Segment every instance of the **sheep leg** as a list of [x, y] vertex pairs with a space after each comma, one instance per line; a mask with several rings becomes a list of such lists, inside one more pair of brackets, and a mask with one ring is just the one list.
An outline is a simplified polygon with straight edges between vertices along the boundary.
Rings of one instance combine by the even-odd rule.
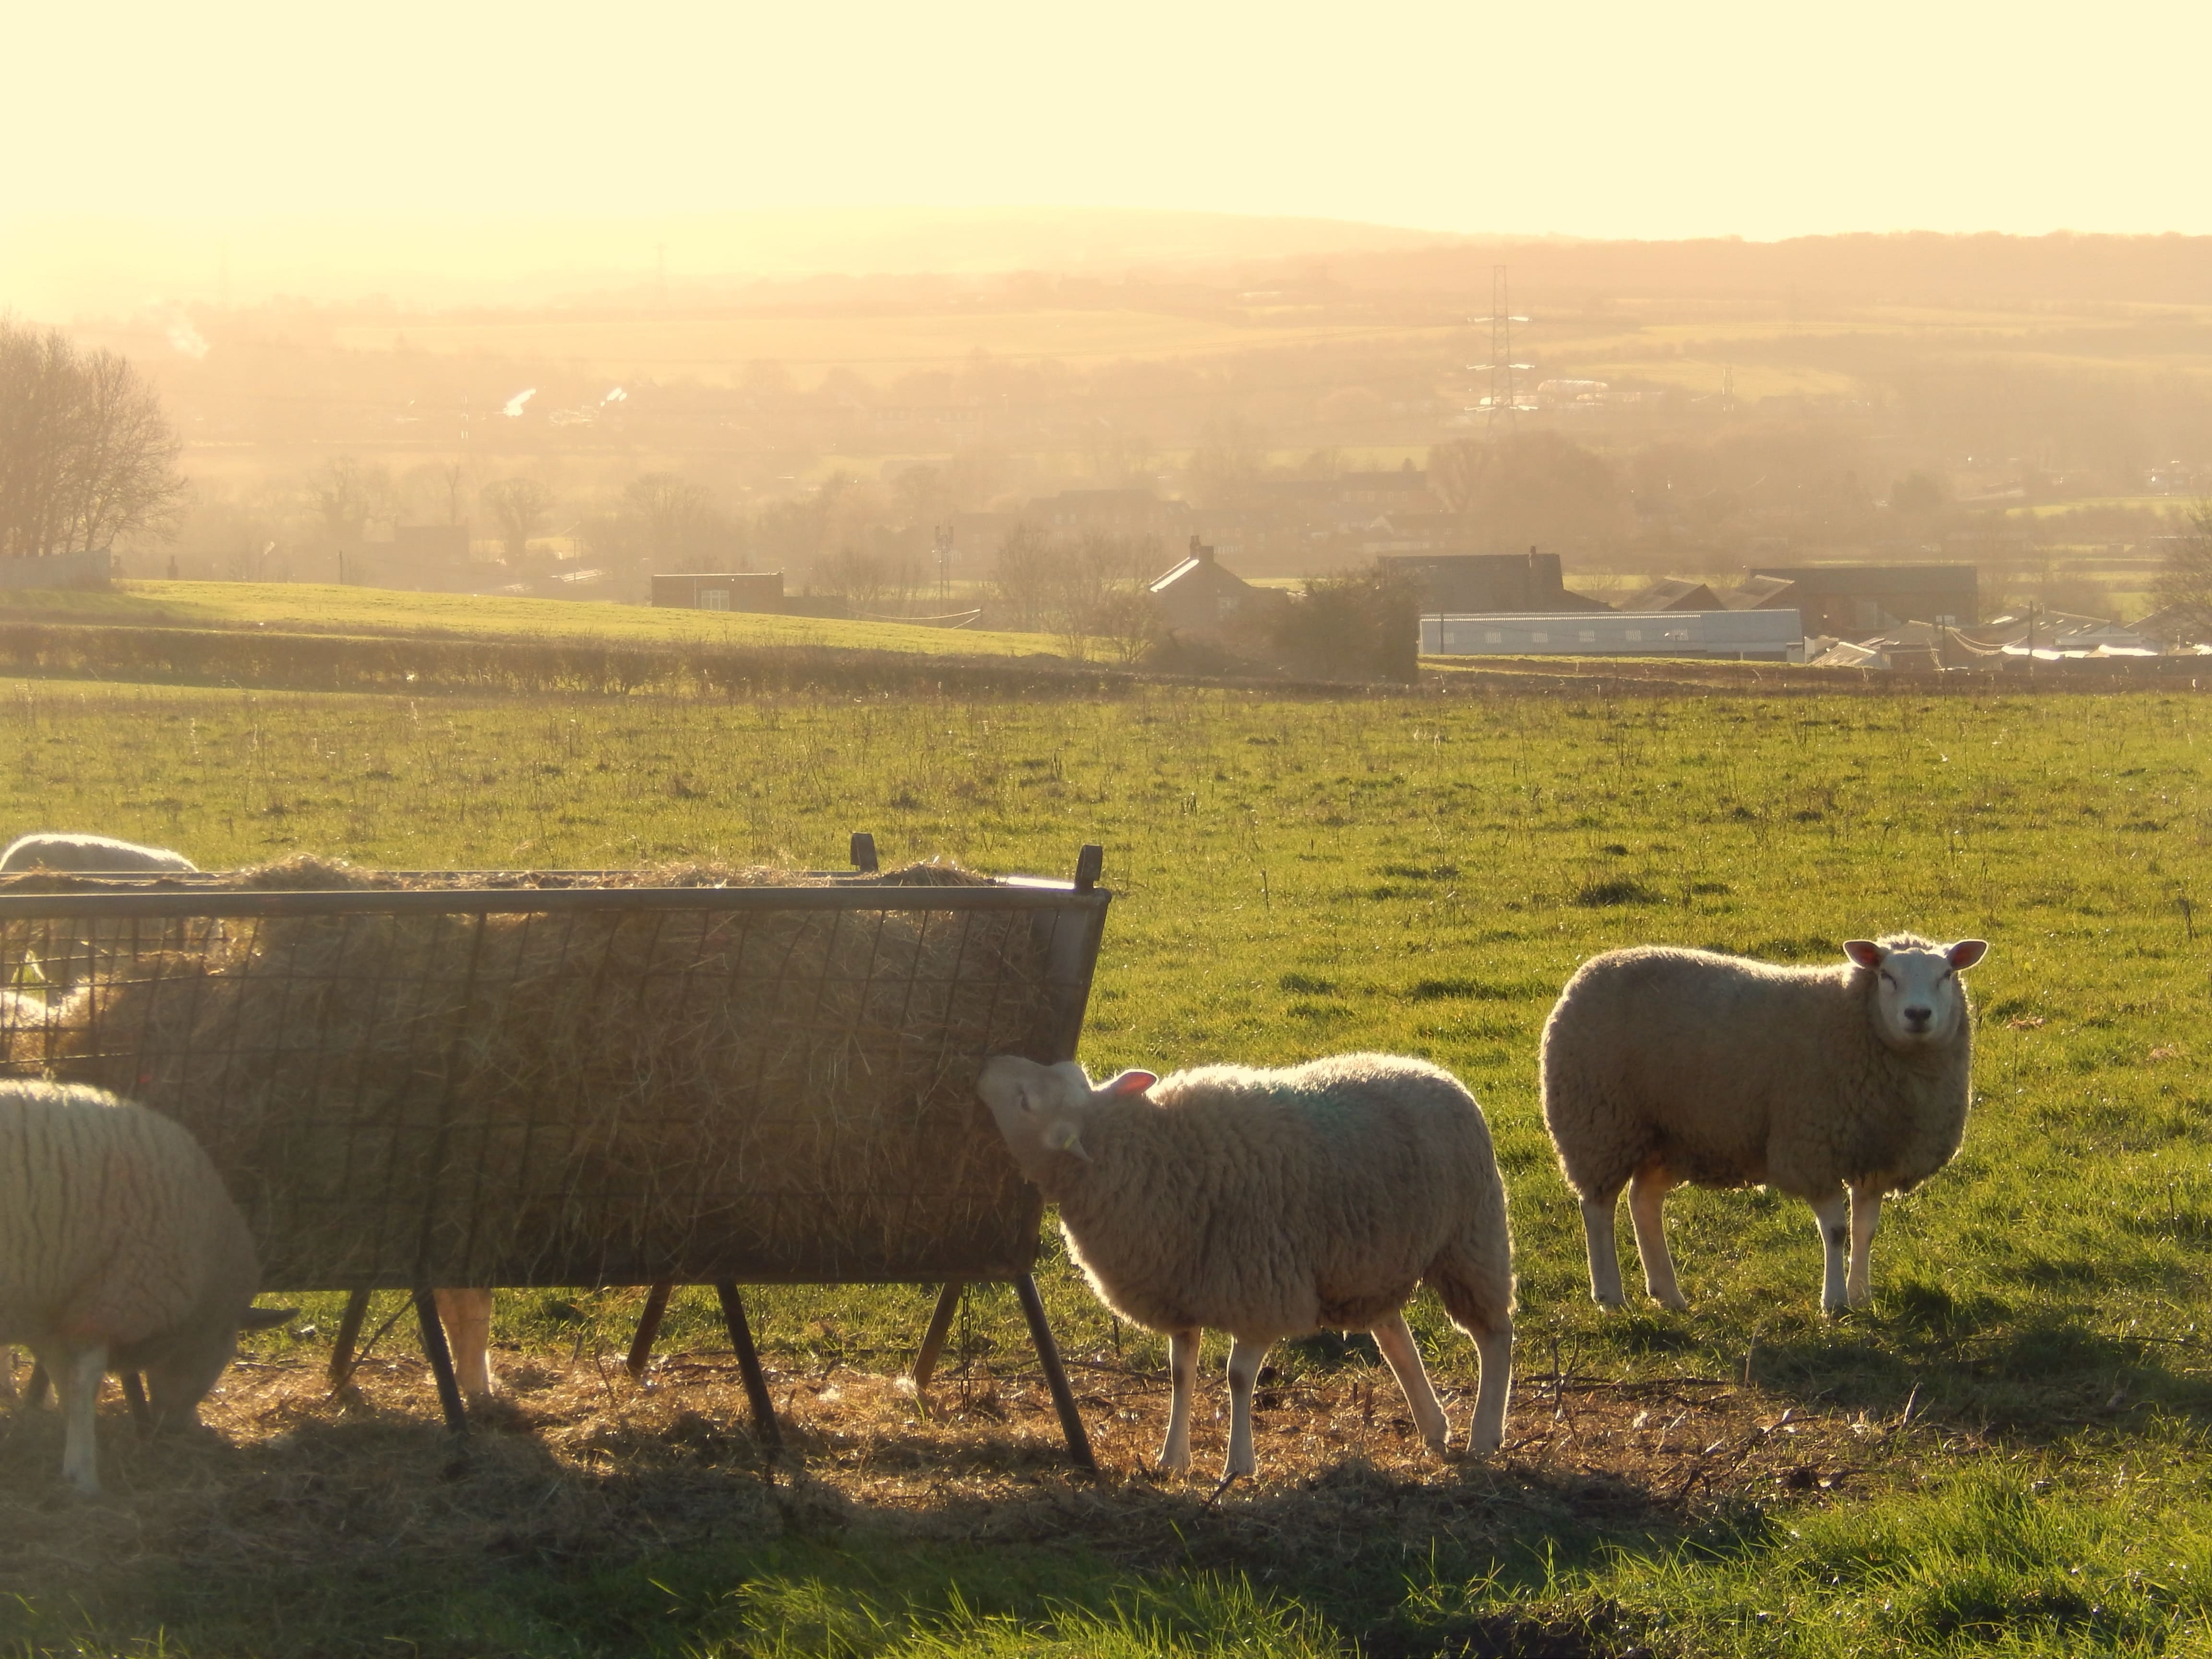
[[94, 1495], [100, 1489], [97, 1465], [96, 1421], [97, 1399], [105, 1372], [106, 1352], [103, 1346], [59, 1354], [50, 1364], [64, 1420], [64, 1479], [85, 1495]]
[[1855, 1185], [1850, 1188], [1850, 1253], [1846, 1285], [1846, 1301], [1850, 1306], [1863, 1306], [1870, 1303], [1869, 1252], [1878, 1223], [1884, 1193], [1877, 1187]]
[[493, 1293], [489, 1289], [440, 1289], [434, 1291], [439, 1319], [447, 1335], [456, 1380], [465, 1399], [479, 1404], [489, 1398], [493, 1389], [488, 1354]]
[[1512, 1328], [1510, 1317], [1496, 1326], [1473, 1334], [1480, 1360], [1479, 1389], [1472, 1421], [1469, 1451], [1478, 1455], [1496, 1451], [1502, 1446], [1511, 1378]]
[[1447, 1449], [1448, 1425], [1445, 1414], [1428, 1379], [1416, 1345], [1400, 1310], [1369, 1328], [1404, 1395], [1416, 1425], [1430, 1450], [1442, 1456]]
[[1629, 1192], [1630, 1211], [1648, 1294], [1664, 1306], [1680, 1311], [1689, 1305], [1680, 1289], [1663, 1230], [1663, 1202], [1674, 1183], [1662, 1169], [1648, 1166], [1632, 1178]]
[[1588, 1251], [1593, 1298], [1601, 1307], [1619, 1308], [1625, 1301], [1619, 1265], [1615, 1225], [1617, 1189], [1601, 1197], [1584, 1197], [1581, 1207]]
[[1234, 1339], [1227, 1371], [1231, 1409], [1231, 1435], [1224, 1471], [1224, 1481], [1240, 1475], [1249, 1476], [1257, 1471], [1251, 1406], [1256, 1381], [1270, 1343], [1239, 1336]]
[[1824, 1249], [1823, 1313], [1833, 1316], [1846, 1307], [1846, 1250], [1850, 1243], [1850, 1206], [1846, 1194], [1840, 1188], [1808, 1201], [1820, 1226]]
[[1158, 1462], [1163, 1472], [1186, 1473], [1190, 1466], [1189, 1425], [1201, 1333], [1197, 1328], [1170, 1332], [1170, 1346], [1171, 1404], [1168, 1430]]

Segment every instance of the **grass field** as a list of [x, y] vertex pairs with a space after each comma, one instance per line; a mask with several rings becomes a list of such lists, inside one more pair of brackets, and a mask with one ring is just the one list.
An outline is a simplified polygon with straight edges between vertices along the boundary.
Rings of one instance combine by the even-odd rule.
[[122, 581], [106, 592], [34, 589], [0, 590], [0, 621], [64, 621], [202, 628], [267, 628], [339, 634], [484, 636], [511, 640], [586, 640], [596, 643], [825, 647], [898, 652], [1012, 656], [1040, 652], [1048, 643], [1041, 635], [795, 617], [729, 613], [598, 602], [415, 592], [393, 589], [307, 583], [173, 582]]
[[[630, 1292], [506, 1297], [498, 1334], [513, 1395], [465, 1465], [450, 1465], [402, 1324], [382, 1340], [361, 1403], [321, 1398], [321, 1338], [271, 1337], [210, 1413], [229, 1439], [134, 1449], [117, 1406], [106, 1420], [115, 1498], [75, 1505], [56, 1492], [57, 1426], [41, 1413], [0, 1444], [0, 1645], [76, 1653], [1514, 1654], [2176, 1653], [2212, 1651], [2212, 1291], [2211, 937], [2194, 931], [2212, 891], [2212, 716], [2191, 694], [1826, 698], [1490, 696], [1285, 700], [1226, 691], [1141, 689], [1109, 703], [793, 697], [725, 706], [658, 700], [391, 698], [28, 684], [0, 687], [0, 750], [18, 828], [81, 825], [181, 847], [210, 866], [311, 848], [391, 866], [606, 866], [685, 854], [834, 866], [851, 830], [872, 829], [886, 854], [1055, 874], [1096, 839], [1116, 896], [1083, 1052], [1094, 1070], [1382, 1048], [1429, 1055], [1464, 1076], [1490, 1113], [1511, 1192], [1522, 1294], [1518, 1391], [1502, 1458], [1438, 1466], [1415, 1455], [1391, 1387], [1354, 1348], [1284, 1349], [1263, 1402], [1260, 1480], [1223, 1491], [1145, 1474], [1164, 1416], [1158, 1344], [1106, 1318], [1055, 1256], [1045, 1285], [1107, 1465], [1096, 1482], [1065, 1472], [1006, 1297], [972, 1295], [929, 1417], [890, 1385], [928, 1308], [921, 1289], [763, 1291], [755, 1316], [805, 1472], [764, 1466], [696, 1296], [678, 1305], [663, 1346], [684, 1362], [643, 1391], [619, 1376]], [[1577, 1223], [1538, 1121], [1534, 1039], [1560, 981], [1593, 951], [1657, 939], [1825, 962], [1843, 938], [1903, 927], [1984, 938], [1976, 1112], [1959, 1159], [1885, 1217], [1870, 1312], [1818, 1317], [1819, 1247], [1802, 1207], [1762, 1194], [1684, 1194], [1671, 1208], [1690, 1313], [1589, 1304]], [[1473, 1354], [1424, 1297], [1414, 1321], [1463, 1432]]]

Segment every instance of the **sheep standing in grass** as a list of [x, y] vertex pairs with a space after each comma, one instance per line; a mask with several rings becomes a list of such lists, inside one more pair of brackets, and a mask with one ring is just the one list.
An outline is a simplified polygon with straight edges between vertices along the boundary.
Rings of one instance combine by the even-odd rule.
[[111, 873], [142, 872], [191, 873], [198, 867], [181, 854], [169, 849], [149, 847], [93, 834], [36, 831], [19, 837], [0, 853], [0, 873], [18, 873], [36, 869], [70, 873]]
[[1977, 939], [1944, 945], [1903, 934], [1844, 944], [1845, 963], [1832, 968], [1790, 968], [1694, 950], [1643, 947], [1606, 952], [1584, 963], [1569, 981], [1544, 1028], [1540, 1057], [1544, 1114], [1567, 1180], [1581, 1197], [1594, 1298], [1607, 1307], [1624, 1301], [1613, 1228], [1616, 1200], [1625, 1184], [1649, 1295], [1670, 1308], [1686, 1308], [1665, 1241], [1662, 1206], [1672, 1187], [1766, 1185], [1809, 1202], [1826, 1249], [1822, 1305], [1830, 1314], [1869, 1300], [1868, 1255], [1885, 1194], [1909, 1191], [1949, 1161], [1962, 1137], [1971, 1096], [1972, 1012], [1960, 974], [1983, 958], [1988, 945]]
[[1024, 1174], [1058, 1206], [1072, 1252], [1101, 1297], [1121, 1316], [1170, 1336], [1171, 1411], [1160, 1465], [1170, 1471], [1188, 1468], [1191, 1402], [1201, 1328], [1229, 1331], [1231, 1425], [1224, 1478], [1255, 1472], [1251, 1395], [1267, 1350], [1276, 1340], [1324, 1328], [1370, 1329], [1431, 1450], [1445, 1451], [1449, 1426], [1401, 1311], [1419, 1282], [1430, 1285], [1479, 1351], [1481, 1374], [1469, 1445], [1486, 1452], [1502, 1443], [1510, 1373], [1513, 1282], [1504, 1191], [1481, 1109], [1454, 1076], [1418, 1060], [1356, 1054], [1276, 1071], [1212, 1066], [1160, 1078], [1134, 1070], [1096, 1087], [1075, 1062], [1049, 1066], [1006, 1055], [986, 1062], [978, 1086]]
[[94, 1419], [101, 1377], [109, 1370], [143, 1371], [156, 1425], [186, 1424], [234, 1353], [237, 1332], [278, 1323], [290, 1313], [253, 1310], [258, 1269], [246, 1224], [204, 1150], [178, 1123], [91, 1087], [0, 1081], [0, 1341], [29, 1346], [53, 1380], [64, 1413], [64, 1478], [88, 1494], [99, 1490]]

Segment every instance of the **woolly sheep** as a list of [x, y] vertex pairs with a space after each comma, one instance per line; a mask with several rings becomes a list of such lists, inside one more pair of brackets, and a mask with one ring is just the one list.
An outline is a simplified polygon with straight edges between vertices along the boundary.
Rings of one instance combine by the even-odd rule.
[[292, 1310], [254, 1310], [258, 1270], [245, 1222], [202, 1147], [176, 1122], [89, 1086], [0, 1081], [0, 1341], [29, 1346], [54, 1381], [65, 1418], [63, 1476], [87, 1494], [99, 1490], [94, 1419], [100, 1378], [108, 1369], [143, 1371], [156, 1425], [186, 1424], [234, 1353], [237, 1332], [280, 1323]]
[[[0, 854], [0, 872], [39, 867], [78, 873], [134, 869], [190, 872], [197, 868], [179, 854], [93, 836], [56, 833], [25, 835]], [[488, 1358], [493, 1294], [489, 1289], [441, 1289], [435, 1292], [436, 1307], [447, 1337], [457, 1382], [465, 1398], [479, 1404], [490, 1399], [495, 1382]], [[0, 1044], [11, 1047], [15, 1032], [45, 1029], [50, 1018], [46, 1003], [0, 991]], [[54, 1006], [51, 1018], [56, 1024], [82, 1019], [88, 1006], [82, 994]], [[15, 1396], [11, 1363], [0, 1352], [0, 1403]]]
[[98, 835], [60, 832], [37, 832], [21, 836], [0, 852], [0, 873], [14, 873], [40, 868], [57, 872], [83, 873], [137, 872], [196, 872], [198, 866], [181, 854], [168, 849], [143, 846]]
[[1570, 980], [1545, 1026], [1540, 1052], [1544, 1114], [1565, 1175], [1581, 1199], [1594, 1299], [1609, 1307], [1624, 1301], [1614, 1234], [1614, 1204], [1624, 1183], [1649, 1295], [1670, 1308], [1686, 1308], [1663, 1236], [1662, 1205], [1672, 1187], [1765, 1185], [1808, 1201], [1819, 1223], [1826, 1251], [1822, 1303], [1828, 1314], [1870, 1300], [1868, 1255], [1885, 1194], [1908, 1192], [1948, 1162], [1962, 1137], [1970, 1100], [1971, 1009], [1960, 974], [1981, 960], [1989, 947], [1978, 939], [1938, 945], [1910, 933], [1844, 943], [1845, 963], [1794, 969], [1700, 951], [1646, 946], [1606, 952], [1584, 963]]
[[1224, 1479], [1255, 1471], [1251, 1396], [1267, 1350], [1276, 1340], [1325, 1328], [1370, 1329], [1431, 1450], [1444, 1452], [1449, 1428], [1401, 1310], [1419, 1282], [1429, 1283], [1480, 1352], [1480, 1375], [1470, 1449], [1490, 1451], [1502, 1443], [1510, 1373], [1513, 1282], [1504, 1191], [1481, 1109], [1455, 1077], [1424, 1061], [1358, 1054], [1275, 1071], [1211, 1066], [1165, 1077], [1131, 1070], [1095, 1088], [1081, 1066], [1000, 1056], [985, 1063], [978, 1087], [1024, 1174], [1058, 1206], [1072, 1253], [1102, 1298], [1123, 1317], [1170, 1335], [1172, 1401], [1161, 1468], [1188, 1468], [1191, 1401], [1201, 1328], [1229, 1331], [1231, 1425]]

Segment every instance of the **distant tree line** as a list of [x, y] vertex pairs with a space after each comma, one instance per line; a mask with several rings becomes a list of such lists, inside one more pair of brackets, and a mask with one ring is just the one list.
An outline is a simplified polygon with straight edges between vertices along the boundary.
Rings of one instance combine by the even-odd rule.
[[25, 557], [107, 549], [120, 537], [169, 530], [185, 501], [188, 487], [175, 466], [180, 447], [152, 386], [127, 360], [106, 349], [86, 353], [58, 330], [39, 330], [0, 318], [0, 556]]

